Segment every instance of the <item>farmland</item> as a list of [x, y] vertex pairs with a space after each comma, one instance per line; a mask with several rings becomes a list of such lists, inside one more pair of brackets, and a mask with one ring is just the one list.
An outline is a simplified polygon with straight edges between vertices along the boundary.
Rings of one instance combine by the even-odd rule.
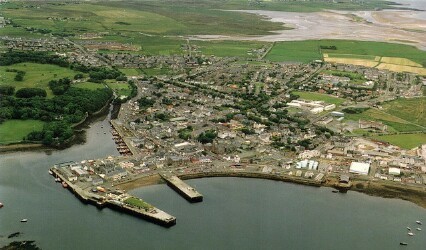
[[279, 42], [275, 43], [273, 48], [265, 58], [272, 61], [284, 61], [301, 62], [306, 63], [314, 60], [323, 59], [328, 62], [343, 63], [372, 67], [376, 67], [396, 71], [407, 71], [422, 74], [426, 74], [426, 69], [421, 66], [426, 63], [426, 52], [412, 46], [406, 45], [378, 42], [353, 41], [345, 40], [310, 40], [306, 41]]

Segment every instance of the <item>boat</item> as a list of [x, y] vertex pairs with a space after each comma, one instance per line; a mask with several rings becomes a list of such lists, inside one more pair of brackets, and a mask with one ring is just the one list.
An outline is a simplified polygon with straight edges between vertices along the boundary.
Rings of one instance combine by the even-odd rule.
[[61, 182], [61, 180], [58, 176], [58, 178], [55, 178], [56, 183], [57, 182]]
[[23, 219], [19, 222], [27, 222], [29, 220], [27, 219]]
[[333, 193], [338, 193], [340, 191], [336, 190], [332, 190]]
[[408, 243], [404, 242], [400, 242], [400, 245], [408, 245]]
[[422, 222], [420, 221], [416, 221], [417, 224], [422, 225]]
[[407, 230], [411, 231], [411, 228], [409, 227], [407, 227]]
[[409, 232], [408, 235], [410, 236], [414, 236], [415, 234], [411, 232]]
[[419, 228], [416, 228], [417, 231], [421, 231], [423, 229]]
[[47, 172], [51, 175], [53, 175], [53, 172], [50, 170]]
[[63, 181], [62, 184], [63, 187], [66, 188], [68, 187], [68, 184], [67, 183]]
[[3, 206], [2, 202], [1, 204], [0, 202], [0, 208], [4, 207]]

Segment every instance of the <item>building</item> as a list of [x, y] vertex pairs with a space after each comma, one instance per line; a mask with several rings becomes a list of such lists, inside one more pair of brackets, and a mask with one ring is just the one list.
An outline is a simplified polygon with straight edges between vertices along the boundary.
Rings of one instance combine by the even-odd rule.
[[369, 121], [359, 120], [359, 128], [362, 129], [368, 129], [370, 128], [378, 130], [385, 131], [387, 130], [387, 125], [386, 125], [381, 122]]
[[349, 172], [351, 173], [364, 175], [368, 175], [370, 167], [370, 164], [368, 163], [356, 162], [352, 162], [350, 166]]
[[401, 170], [398, 168], [390, 167], [389, 169], [389, 173], [390, 175], [399, 176], [401, 174]]
[[330, 116], [339, 117], [344, 117], [344, 113], [342, 112], [334, 111], [330, 113], [332, 115]]

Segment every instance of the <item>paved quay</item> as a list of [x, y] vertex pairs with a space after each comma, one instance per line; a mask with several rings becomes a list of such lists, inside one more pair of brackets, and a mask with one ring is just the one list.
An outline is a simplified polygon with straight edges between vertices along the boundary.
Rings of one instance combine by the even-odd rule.
[[178, 192], [180, 194], [186, 199], [191, 202], [201, 202], [203, 199], [203, 195], [199, 193], [199, 192], [189, 185], [184, 182], [178, 177], [175, 175], [169, 176], [165, 174], [160, 174], [161, 177], [166, 181], [168, 185]]

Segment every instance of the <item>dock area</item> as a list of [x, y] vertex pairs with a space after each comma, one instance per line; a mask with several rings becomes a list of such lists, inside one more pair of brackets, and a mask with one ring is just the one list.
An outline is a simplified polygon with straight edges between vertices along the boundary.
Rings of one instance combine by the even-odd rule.
[[203, 196], [197, 191], [195, 189], [184, 182], [178, 177], [176, 175], [168, 176], [164, 174], [160, 174], [160, 175], [167, 183], [167, 184], [180, 194], [186, 199], [191, 202], [200, 202], [203, 200]]
[[89, 188], [82, 188], [66, 178], [59, 168], [53, 166], [50, 170], [55, 178], [59, 178], [62, 183], [63, 187], [69, 190], [84, 203], [92, 204], [100, 208], [108, 207], [115, 210], [131, 214], [157, 224], [167, 227], [172, 226], [176, 224], [176, 217], [169, 214], [136, 197], [134, 197], [126, 193], [115, 191], [108, 191], [100, 193], [95, 193]]

